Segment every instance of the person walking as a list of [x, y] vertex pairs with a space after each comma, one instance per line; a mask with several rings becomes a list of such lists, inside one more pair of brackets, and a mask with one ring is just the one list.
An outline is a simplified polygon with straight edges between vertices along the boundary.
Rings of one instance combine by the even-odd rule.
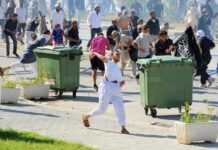
[[31, 45], [31, 40], [32, 42], [31, 37], [32, 33], [35, 33], [38, 27], [40, 22], [38, 17], [36, 17], [36, 18], [30, 21], [27, 25], [25, 39], [26, 37], [25, 43], [27, 48], [29, 45], [30, 43]]
[[148, 26], [150, 33], [150, 34], [152, 37], [153, 42], [157, 42], [155, 41], [159, 38], [158, 37], [160, 30], [160, 25], [159, 21], [156, 17], [156, 13], [153, 11], [151, 11], [150, 14], [150, 18], [146, 24]]
[[109, 48], [109, 42], [107, 38], [105, 38], [103, 33], [101, 32], [102, 33], [98, 33], [97, 37], [94, 38], [91, 42], [90, 51], [89, 49], [90, 53], [90, 60], [92, 71], [93, 86], [96, 91], [98, 91], [98, 88], [96, 80], [97, 80], [97, 71], [98, 69], [103, 72], [101, 73], [103, 74], [105, 70], [104, 65], [104, 64], [101, 59], [100, 59], [95, 55], [93, 55], [93, 53], [97, 53], [103, 56], [105, 56], [106, 52]]
[[60, 3], [58, 3], [55, 5], [55, 9], [52, 13], [51, 18], [51, 28], [54, 29], [56, 25], [57, 25], [59, 24], [62, 30], [63, 28], [64, 30], [65, 18], [64, 12], [63, 10]]
[[18, 22], [17, 18], [17, 14], [13, 14], [6, 22], [4, 30], [6, 41], [6, 54], [8, 58], [10, 54], [10, 45], [9, 36], [12, 39], [13, 43], [13, 53], [18, 59], [19, 57], [19, 55], [17, 53], [17, 42], [16, 35]]
[[99, 59], [103, 62], [104, 62], [105, 67], [105, 71], [104, 78], [100, 85], [99, 96], [99, 104], [97, 108], [93, 110], [89, 113], [84, 115], [83, 116], [82, 120], [85, 127], [90, 127], [90, 123], [89, 120], [93, 117], [103, 114], [107, 109], [110, 103], [111, 103], [115, 106], [114, 107], [118, 121], [121, 127], [121, 133], [124, 134], [129, 134], [129, 132], [126, 128], [126, 120], [123, 100], [121, 94], [121, 88], [125, 83], [125, 82], [122, 78], [122, 74], [119, 67], [118, 68], [118, 63], [120, 60], [120, 51], [116, 50], [112, 52], [112, 60], [109, 59], [104, 56], [94, 52], [90, 54], [93, 55]]
[[69, 45], [70, 47], [79, 46], [82, 42], [79, 36], [78, 22], [76, 20], [72, 20], [72, 24], [70, 28], [65, 30], [65, 38], [69, 41]]
[[[149, 29], [147, 25], [143, 25], [142, 27], [142, 31], [137, 38], [133, 41], [133, 45], [134, 47], [137, 51], [137, 58], [136, 62], [138, 59], [142, 59], [151, 58], [152, 56], [152, 47], [153, 49], [152, 42], [152, 38], [150, 34], [149, 33]], [[134, 73], [136, 74], [136, 79], [139, 79], [139, 74]], [[135, 67], [135, 73], [136, 71], [137, 65], [136, 65], [132, 67]]]
[[88, 43], [87, 47], [89, 47], [92, 40], [96, 35], [98, 33], [102, 32], [101, 25], [101, 10], [100, 5], [96, 5], [94, 11], [90, 12], [87, 19], [87, 22], [89, 26], [91, 34], [91, 37]]
[[139, 18], [136, 13], [135, 10], [131, 10], [130, 19], [130, 25], [129, 25], [131, 29], [131, 34], [134, 40], [135, 38], [136, 40], [136, 38], [138, 35], [137, 29], [138, 25], [138, 22]]
[[[212, 58], [210, 50], [214, 48], [215, 47], [215, 43], [206, 36], [203, 30], [198, 30], [200, 31], [197, 31], [196, 35], [201, 52], [202, 63], [200, 69], [200, 71], [198, 69], [198, 73], [199, 71], [200, 73], [201, 79], [201, 87], [203, 88], [207, 88], [207, 87], [212, 85], [212, 84], [215, 80], [207, 73], [207, 69], [210, 62]], [[207, 86], [207, 82], [209, 83]]]

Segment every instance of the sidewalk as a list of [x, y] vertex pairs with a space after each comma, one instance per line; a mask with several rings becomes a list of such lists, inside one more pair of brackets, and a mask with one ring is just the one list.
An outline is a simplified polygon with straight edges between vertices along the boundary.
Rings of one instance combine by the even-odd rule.
[[[0, 128], [8, 128], [38, 132], [38, 133], [56, 138], [83, 143], [97, 148], [100, 150], [143, 150], [147, 149], [152, 150], [213, 150], [217, 150], [218, 144], [196, 144], [188, 146], [177, 144], [174, 127], [174, 121], [179, 120], [180, 116], [177, 109], [166, 109], [158, 110], [158, 118], [154, 119], [149, 116], [145, 116], [143, 107], [140, 104], [139, 88], [135, 80], [128, 77], [126, 77], [126, 84], [123, 90], [128, 127], [132, 135], [123, 135], [119, 134], [119, 127], [116, 120], [114, 111], [112, 107], [110, 107], [106, 114], [93, 119], [91, 122], [92, 127], [90, 129], [84, 128], [81, 122], [81, 117], [82, 115], [98, 105], [97, 93], [93, 89], [90, 75], [89, 62], [84, 56], [81, 63], [81, 83], [77, 99], [72, 99], [72, 93], [65, 93], [64, 99], [58, 99], [52, 98], [48, 101], [34, 103], [26, 100], [22, 100], [16, 105], [0, 105]], [[192, 112], [198, 112], [207, 109], [207, 104], [205, 104], [205, 100], [207, 100], [209, 105], [214, 107], [218, 113], [218, 80], [216, 72], [216, 68], [218, 59], [218, 47], [213, 52], [213, 59], [209, 69], [210, 74], [217, 79], [213, 86], [207, 89], [200, 89], [199, 79], [194, 80]], [[0, 62], [0, 66], [6, 66], [16, 61], [17, 59], [1, 57]], [[87, 30], [84, 26], [85, 31], [82, 31], [82, 34], [87, 34], [82, 37], [88, 37]], [[0, 56], [4, 56], [4, 48], [0, 50]], [[128, 70], [126, 74], [130, 75], [130, 70]]]

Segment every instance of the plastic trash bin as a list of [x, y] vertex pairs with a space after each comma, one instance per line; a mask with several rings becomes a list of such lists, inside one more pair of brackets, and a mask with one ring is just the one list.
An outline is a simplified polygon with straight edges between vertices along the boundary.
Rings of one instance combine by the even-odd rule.
[[77, 89], [79, 88], [80, 76], [80, 61], [82, 53], [82, 52], [81, 48], [75, 48], [77, 47], [72, 48], [68, 47], [59, 47], [45, 46], [47, 47], [42, 47], [38, 48], [34, 51], [36, 55], [38, 72], [39, 75], [46, 71], [48, 78], [48, 79], [52, 79], [54, 81], [54, 85], [50, 87], [55, 90], [59, 95], [61, 97], [64, 91], [73, 91], [73, 95], [74, 99], [76, 97]]
[[170, 56], [162, 56], [158, 57], [154, 57], [149, 59], [141, 59], [137, 62], [140, 67], [140, 89], [141, 101], [145, 109], [146, 116], [150, 108], [152, 117], [157, 117], [157, 112], [156, 108], [179, 108], [180, 113], [182, 106], [184, 106], [185, 102], [192, 104], [192, 98], [193, 76], [193, 69], [192, 60], [189, 59]]

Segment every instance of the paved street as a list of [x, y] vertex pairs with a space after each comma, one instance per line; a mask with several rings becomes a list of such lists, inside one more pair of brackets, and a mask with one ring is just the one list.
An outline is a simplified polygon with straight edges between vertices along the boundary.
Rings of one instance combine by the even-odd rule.
[[[188, 146], [178, 144], [176, 140], [174, 126], [174, 121], [179, 120], [180, 117], [177, 109], [164, 110], [158, 110], [158, 118], [154, 119], [149, 116], [144, 116], [144, 110], [140, 103], [139, 87], [135, 79], [130, 79], [130, 69], [126, 71], [126, 84], [123, 89], [123, 95], [125, 100], [125, 104], [128, 127], [131, 133], [130, 135], [123, 135], [119, 134], [119, 127], [116, 121], [115, 114], [112, 106], [110, 107], [106, 114], [91, 120], [91, 129], [85, 129], [81, 123], [81, 117], [82, 115], [98, 105], [97, 93], [93, 89], [90, 74], [89, 63], [86, 55], [84, 55], [81, 62], [81, 83], [77, 98], [72, 100], [72, 93], [64, 93], [63, 99], [55, 99], [52, 92], [49, 101], [37, 102], [33, 102], [21, 99], [17, 105], [4, 105], [0, 106], [0, 128], [11, 128], [21, 130], [34, 131], [39, 133], [45, 135], [69, 141], [74, 141], [89, 145], [97, 148], [100, 150], [142, 150], [146, 149], [155, 150], [209, 150], [207, 149], [218, 150], [218, 144], [195, 144]], [[199, 79], [195, 79], [193, 90], [193, 101], [192, 110], [194, 113], [207, 110], [207, 105], [204, 100], [207, 100], [209, 105], [214, 107], [216, 109], [216, 113], [218, 116], [218, 80], [216, 72], [216, 66], [218, 59], [217, 47], [213, 52], [213, 60], [208, 71], [217, 80], [213, 86], [207, 89], [200, 89]], [[4, 47], [1, 46], [0, 55], [0, 66], [6, 66], [16, 61], [16, 58], [5, 58]], [[86, 26], [82, 25], [81, 30], [81, 35], [86, 42], [89, 36], [88, 31]], [[18, 78], [24, 75], [21, 73], [13, 77]]]

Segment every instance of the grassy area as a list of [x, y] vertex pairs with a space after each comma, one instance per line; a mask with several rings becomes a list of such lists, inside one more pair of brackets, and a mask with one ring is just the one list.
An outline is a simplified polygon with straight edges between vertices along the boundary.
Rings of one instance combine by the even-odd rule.
[[0, 150], [94, 150], [94, 149], [84, 146], [80, 144], [71, 143], [63, 142], [65, 141], [56, 140], [42, 136], [39, 135], [34, 133], [28, 132], [17, 132], [13, 130], [0, 130]]

